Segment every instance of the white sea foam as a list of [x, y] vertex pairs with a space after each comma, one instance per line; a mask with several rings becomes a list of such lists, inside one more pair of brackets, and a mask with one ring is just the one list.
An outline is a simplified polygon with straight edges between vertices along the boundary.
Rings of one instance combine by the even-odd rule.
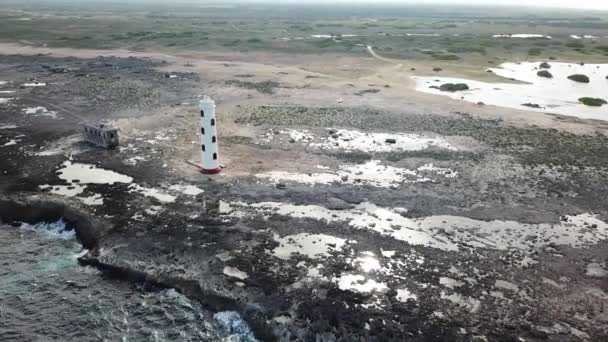
[[50, 238], [66, 240], [73, 239], [75, 236], [75, 231], [72, 229], [68, 229], [63, 219], [53, 222], [42, 222], [34, 224], [22, 223], [20, 227], [22, 229], [36, 232], [41, 233]]

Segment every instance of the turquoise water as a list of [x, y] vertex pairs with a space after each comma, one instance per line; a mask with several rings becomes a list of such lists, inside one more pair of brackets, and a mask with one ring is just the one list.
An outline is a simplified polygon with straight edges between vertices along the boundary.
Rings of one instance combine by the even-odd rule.
[[237, 314], [214, 313], [206, 310], [197, 303], [173, 290], [161, 290], [151, 291], [127, 282], [108, 278], [94, 268], [80, 266], [77, 261], [78, 255], [83, 252], [73, 233], [62, 221], [58, 222], [16, 226], [0, 225], [0, 328], [0, 341], [195, 341], [252, 341], [253, 334]]

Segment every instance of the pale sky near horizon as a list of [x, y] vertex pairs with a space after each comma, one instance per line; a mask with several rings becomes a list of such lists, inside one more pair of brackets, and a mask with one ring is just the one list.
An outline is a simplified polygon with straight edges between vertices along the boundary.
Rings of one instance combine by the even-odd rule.
[[[462, 5], [466, 4], [481, 5], [509, 5], [514, 6], [537, 7], [539, 6], [544, 7], [572, 8], [599, 10], [608, 10], [608, 0], [536, 0], [532, 1], [512, 0], [423, 0], [335, 0], [331, 1], [309, 0], [275, 0], [274, 1], [282, 3], [323, 3], [327, 4], [334, 3], [366, 3], [415, 4], [453, 4]], [[251, 2], [272, 2], [272, 0], [248, 0]]]

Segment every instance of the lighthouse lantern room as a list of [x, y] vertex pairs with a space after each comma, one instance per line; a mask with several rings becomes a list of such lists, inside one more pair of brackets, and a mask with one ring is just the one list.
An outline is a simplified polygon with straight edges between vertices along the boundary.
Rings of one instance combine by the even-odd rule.
[[201, 147], [201, 167], [200, 172], [204, 174], [215, 174], [220, 172], [221, 170], [219, 162], [219, 154], [216, 123], [215, 107], [215, 102], [208, 96], [206, 94], [199, 104], [200, 112], [200, 125]]

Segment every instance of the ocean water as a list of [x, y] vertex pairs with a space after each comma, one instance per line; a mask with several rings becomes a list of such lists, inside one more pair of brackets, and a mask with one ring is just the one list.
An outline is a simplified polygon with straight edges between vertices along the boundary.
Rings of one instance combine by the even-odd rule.
[[[253, 341], [251, 331], [236, 313], [215, 313], [204, 309], [197, 303], [171, 289], [150, 290], [129, 282], [109, 278], [94, 268], [80, 266], [77, 262], [78, 255], [83, 252], [73, 233], [62, 220], [54, 223], [24, 224], [18, 226], [0, 225], [0, 332], [0, 341], [187, 341]], [[227, 314], [231, 319], [226, 323]]]

